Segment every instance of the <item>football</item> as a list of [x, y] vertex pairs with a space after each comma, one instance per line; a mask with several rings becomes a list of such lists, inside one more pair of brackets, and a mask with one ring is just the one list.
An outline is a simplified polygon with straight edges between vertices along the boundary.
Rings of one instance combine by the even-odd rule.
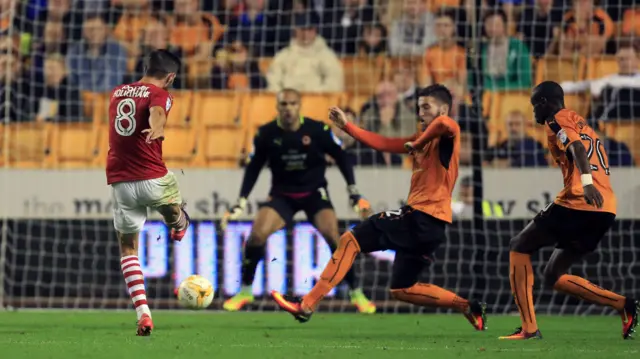
[[214, 291], [211, 282], [199, 275], [191, 275], [181, 283], [178, 289], [178, 301], [182, 307], [190, 309], [199, 310], [207, 308], [211, 303], [214, 297]]

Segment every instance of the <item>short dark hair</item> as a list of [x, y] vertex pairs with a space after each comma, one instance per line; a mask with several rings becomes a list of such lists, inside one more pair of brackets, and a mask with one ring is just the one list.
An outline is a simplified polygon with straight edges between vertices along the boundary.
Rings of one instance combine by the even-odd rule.
[[181, 63], [180, 59], [169, 51], [164, 49], [155, 50], [147, 55], [145, 66], [145, 76], [154, 77], [152, 78], [162, 79], [171, 73], [178, 73], [181, 67]]
[[454, 23], [455, 25], [456, 20], [456, 16], [455, 9], [451, 8], [442, 8], [436, 12], [435, 16], [436, 20], [438, 18], [447, 17], [451, 19]]
[[419, 90], [418, 89], [417, 97], [433, 97], [439, 101], [448, 105], [450, 110], [452, 107], [453, 97], [449, 89], [445, 86], [441, 84], [433, 84]]
[[638, 43], [635, 39], [631, 38], [621, 38], [618, 43], [618, 45], [617, 50], [626, 49], [632, 49], [637, 55], [640, 51], [639, 50], [640, 47]]
[[473, 181], [471, 176], [465, 176], [460, 179], [460, 186], [463, 187], [469, 187], [473, 185]]
[[548, 102], [553, 103], [564, 106], [564, 92], [561, 86], [557, 83], [553, 81], [543, 81], [534, 88], [533, 95], [533, 99], [536, 100], [537, 98], [544, 97]]
[[504, 22], [507, 23], [507, 19], [508, 19], [507, 15], [505, 11], [501, 9], [495, 9], [497, 10], [492, 10], [488, 12], [484, 15], [483, 20], [482, 22], [485, 23], [487, 19], [491, 18], [489, 17], [497, 16], [501, 17]]
[[104, 14], [96, 12], [93, 12], [84, 16], [84, 22], [88, 22], [94, 20], [99, 20], [104, 23], [105, 23], [106, 25], [107, 21]]

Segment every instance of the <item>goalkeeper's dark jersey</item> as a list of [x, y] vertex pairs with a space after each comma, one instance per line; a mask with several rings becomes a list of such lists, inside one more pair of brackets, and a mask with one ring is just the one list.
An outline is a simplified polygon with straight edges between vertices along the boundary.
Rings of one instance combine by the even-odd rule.
[[253, 148], [242, 184], [240, 196], [246, 198], [250, 193], [263, 167], [266, 163], [272, 172], [272, 182], [270, 195], [285, 194], [299, 194], [311, 192], [326, 186], [325, 172], [327, 165], [326, 158], [327, 154], [334, 159], [341, 171], [348, 185], [355, 185], [353, 168], [345, 152], [341, 147], [341, 142], [333, 133], [330, 126], [318, 121], [303, 117], [300, 128], [294, 132], [286, 131], [280, 127], [277, 119], [260, 127], [254, 139]]

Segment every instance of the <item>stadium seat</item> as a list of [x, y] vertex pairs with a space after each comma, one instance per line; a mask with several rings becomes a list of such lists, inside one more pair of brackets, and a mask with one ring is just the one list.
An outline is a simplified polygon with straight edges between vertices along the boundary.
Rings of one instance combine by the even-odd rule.
[[172, 108], [171, 108], [168, 119], [168, 124], [174, 125], [183, 125], [189, 122], [197, 123], [198, 119], [194, 117], [192, 109], [194, 104], [194, 92], [182, 90], [183, 91], [170, 91], [173, 98]]
[[244, 97], [236, 92], [218, 91], [199, 91], [194, 94], [193, 112], [196, 117], [199, 124], [205, 126], [234, 126], [241, 124], [242, 116], [241, 118], [242, 101]]
[[423, 65], [424, 58], [421, 56], [414, 56], [412, 57], [397, 57], [389, 58], [385, 61], [384, 68], [384, 79], [392, 81], [395, 71], [400, 68], [411, 68], [416, 79], [420, 82], [424, 77], [425, 68]]
[[538, 84], [546, 80], [554, 81], [559, 83], [565, 81], [580, 81], [586, 79], [586, 60], [582, 57], [578, 59], [565, 59], [551, 56], [553, 57], [543, 57], [538, 60], [536, 66], [536, 79], [535, 83]]
[[530, 101], [530, 94], [526, 92], [485, 92], [483, 100], [483, 104], [489, 107], [487, 127], [488, 131], [488, 146], [495, 146], [507, 139], [507, 132], [505, 120], [508, 114], [513, 111], [519, 110], [523, 112], [527, 119], [532, 121], [532, 116], [533, 110]]
[[236, 128], [209, 128], [202, 131], [201, 140], [203, 151], [203, 159], [206, 167], [211, 167], [234, 168], [238, 166], [244, 144], [245, 133], [245, 129], [238, 127]]
[[8, 166], [19, 168], [50, 168], [52, 163], [51, 148], [51, 124], [45, 123], [36, 123], [29, 122], [25, 123], [11, 123], [4, 126], [5, 137], [3, 146], [6, 151], [5, 157], [8, 157]]
[[169, 168], [180, 168], [190, 166], [194, 164], [198, 152], [197, 143], [197, 133], [195, 126], [187, 124], [178, 124], [174, 125], [168, 125], [165, 129], [165, 139], [163, 142], [163, 157], [166, 163]]
[[[535, 83], [538, 84], [546, 80], [554, 81], [560, 83], [567, 81], [581, 81], [587, 78], [587, 60], [581, 57], [578, 59], [563, 59], [556, 57], [545, 57], [538, 60], [536, 66], [536, 79]], [[589, 98], [588, 94], [567, 94], [565, 97], [565, 105], [569, 108], [574, 110], [583, 115], [587, 114], [589, 107]]]
[[272, 62], [273, 62], [273, 58], [268, 57], [258, 58], [258, 66], [260, 71], [263, 75], [267, 74]]
[[90, 117], [95, 124], [108, 124], [108, 111], [109, 105], [110, 93], [92, 93], [92, 95], [87, 97], [87, 99], [83, 102], [85, 109], [88, 107], [90, 108], [91, 116]]
[[252, 128], [258, 127], [277, 118], [276, 99], [276, 95], [272, 93], [263, 92], [265, 93], [249, 93], [245, 95], [246, 97], [242, 101], [242, 123]]
[[187, 83], [189, 86], [189, 88], [209, 88], [211, 85], [211, 73], [214, 61], [210, 59], [206, 60], [197, 60], [187, 59]]
[[100, 127], [89, 123], [61, 123], [52, 125], [52, 134], [53, 138], [52, 155], [57, 167], [62, 168], [85, 168], [97, 166], [97, 156], [107, 156], [101, 151], [100, 140], [100, 136], [108, 136], [107, 132], [98, 131]]
[[618, 64], [614, 56], [601, 56], [601, 57], [589, 59], [587, 63], [587, 68], [586, 79], [597, 79], [614, 74], [618, 73]]
[[90, 119], [96, 123], [108, 123], [108, 106], [110, 93], [90, 92], [84, 91], [81, 95], [83, 106], [83, 111], [86, 118]]
[[601, 123], [604, 133], [609, 137], [626, 144], [633, 156], [635, 163], [640, 163], [640, 121], [631, 121], [611, 119], [612, 120], [606, 121]]
[[353, 94], [370, 94], [374, 92], [377, 84], [381, 81], [385, 66], [385, 61], [384, 57], [368, 58], [370, 57], [348, 57], [342, 59], [343, 68], [345, 77], [345, 88], [348, 93]]
[[349, 94], [347, 103], [350, 108], [359, 115], [362, 106], [372, 98], [372, 94]]
[[0, 123], [0, 167], [3, 167], [5, 164], [5, 141], [4, 136], [5, 131], [4, 124]]
[[302, 95], [301, 108], [301, 113], [303, 116], [327, 123], [330, 123], [328, 116], [329, 108], [333, 106], [344, 106], [346, 103], [346, 95], [341, 93], [330, 93], [324, 94], [306, 93]]

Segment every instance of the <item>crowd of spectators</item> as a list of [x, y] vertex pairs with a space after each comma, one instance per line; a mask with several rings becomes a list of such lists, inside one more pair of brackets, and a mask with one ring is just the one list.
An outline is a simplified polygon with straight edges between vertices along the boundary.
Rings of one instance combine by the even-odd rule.
[[[590, 81], [562, 83], [567, 93], [588, 92], [596, 102], [588, 115], [593, 124], [611, 119], [633, 120], [640, 117], [640, 92], [637, 49], [632, 40], [640, 34], [640, 8], [630, 0], [615, 0], [600, 4], [593, 0], [304, 0], [28, 0], [23, 2], [0, 0], [0, 61], [3, 65], [0, 77], [5, 85], [0, 90], [7, 99], [0, 110], [11, 121], [87, 121], [81, 94], [85, 92], [105, 92], [123, 82], [134, 81], [142, 75], [144, 55], [153, 49], [166, 48], [182, 59], [184, 64], [175, 84], [177, 89], [192, 89], [277, 91], [283, 88], [293, 88], [305, 92], [344, 92], [347, 87], [342, 59], [349, 57], [408, 57], [420, 59], [417, 66], [395, 69], [380, 79], [362, 108], [348, 109], [355, 121], [364, 127], [388, 136], [405, 136], [415, 131], [415, 88], [435, 83], [445, 83], [453, 92], [456, 105], [454, 111], [461, 120], [478, 121], [479, 94], [483, 91], [529, 91], [534, 83], [534, 61], [547, 56], [567, 58], [615, 55], [619, 63], [619, 74]], [[512, 111], [506, 120], [509, 140], [487, 151], [486, 161], [497, 166], [535, 167], [548, 165], [544, 146], [527, 135], [524, 114]], [[400, 157], [374, 153], [356, 156], [358, 163], [393, 166], [403, 163]], [[477, 126], [461, 123], [467, 145]], [[618, 155], [617, 165], [633, 165], [633, 158], [625, 153]], [[348, 147], [360, 152], [359, 145], [344, 141]], [[615, 149], [625, 152], [624, 144], [613, 144]]]

